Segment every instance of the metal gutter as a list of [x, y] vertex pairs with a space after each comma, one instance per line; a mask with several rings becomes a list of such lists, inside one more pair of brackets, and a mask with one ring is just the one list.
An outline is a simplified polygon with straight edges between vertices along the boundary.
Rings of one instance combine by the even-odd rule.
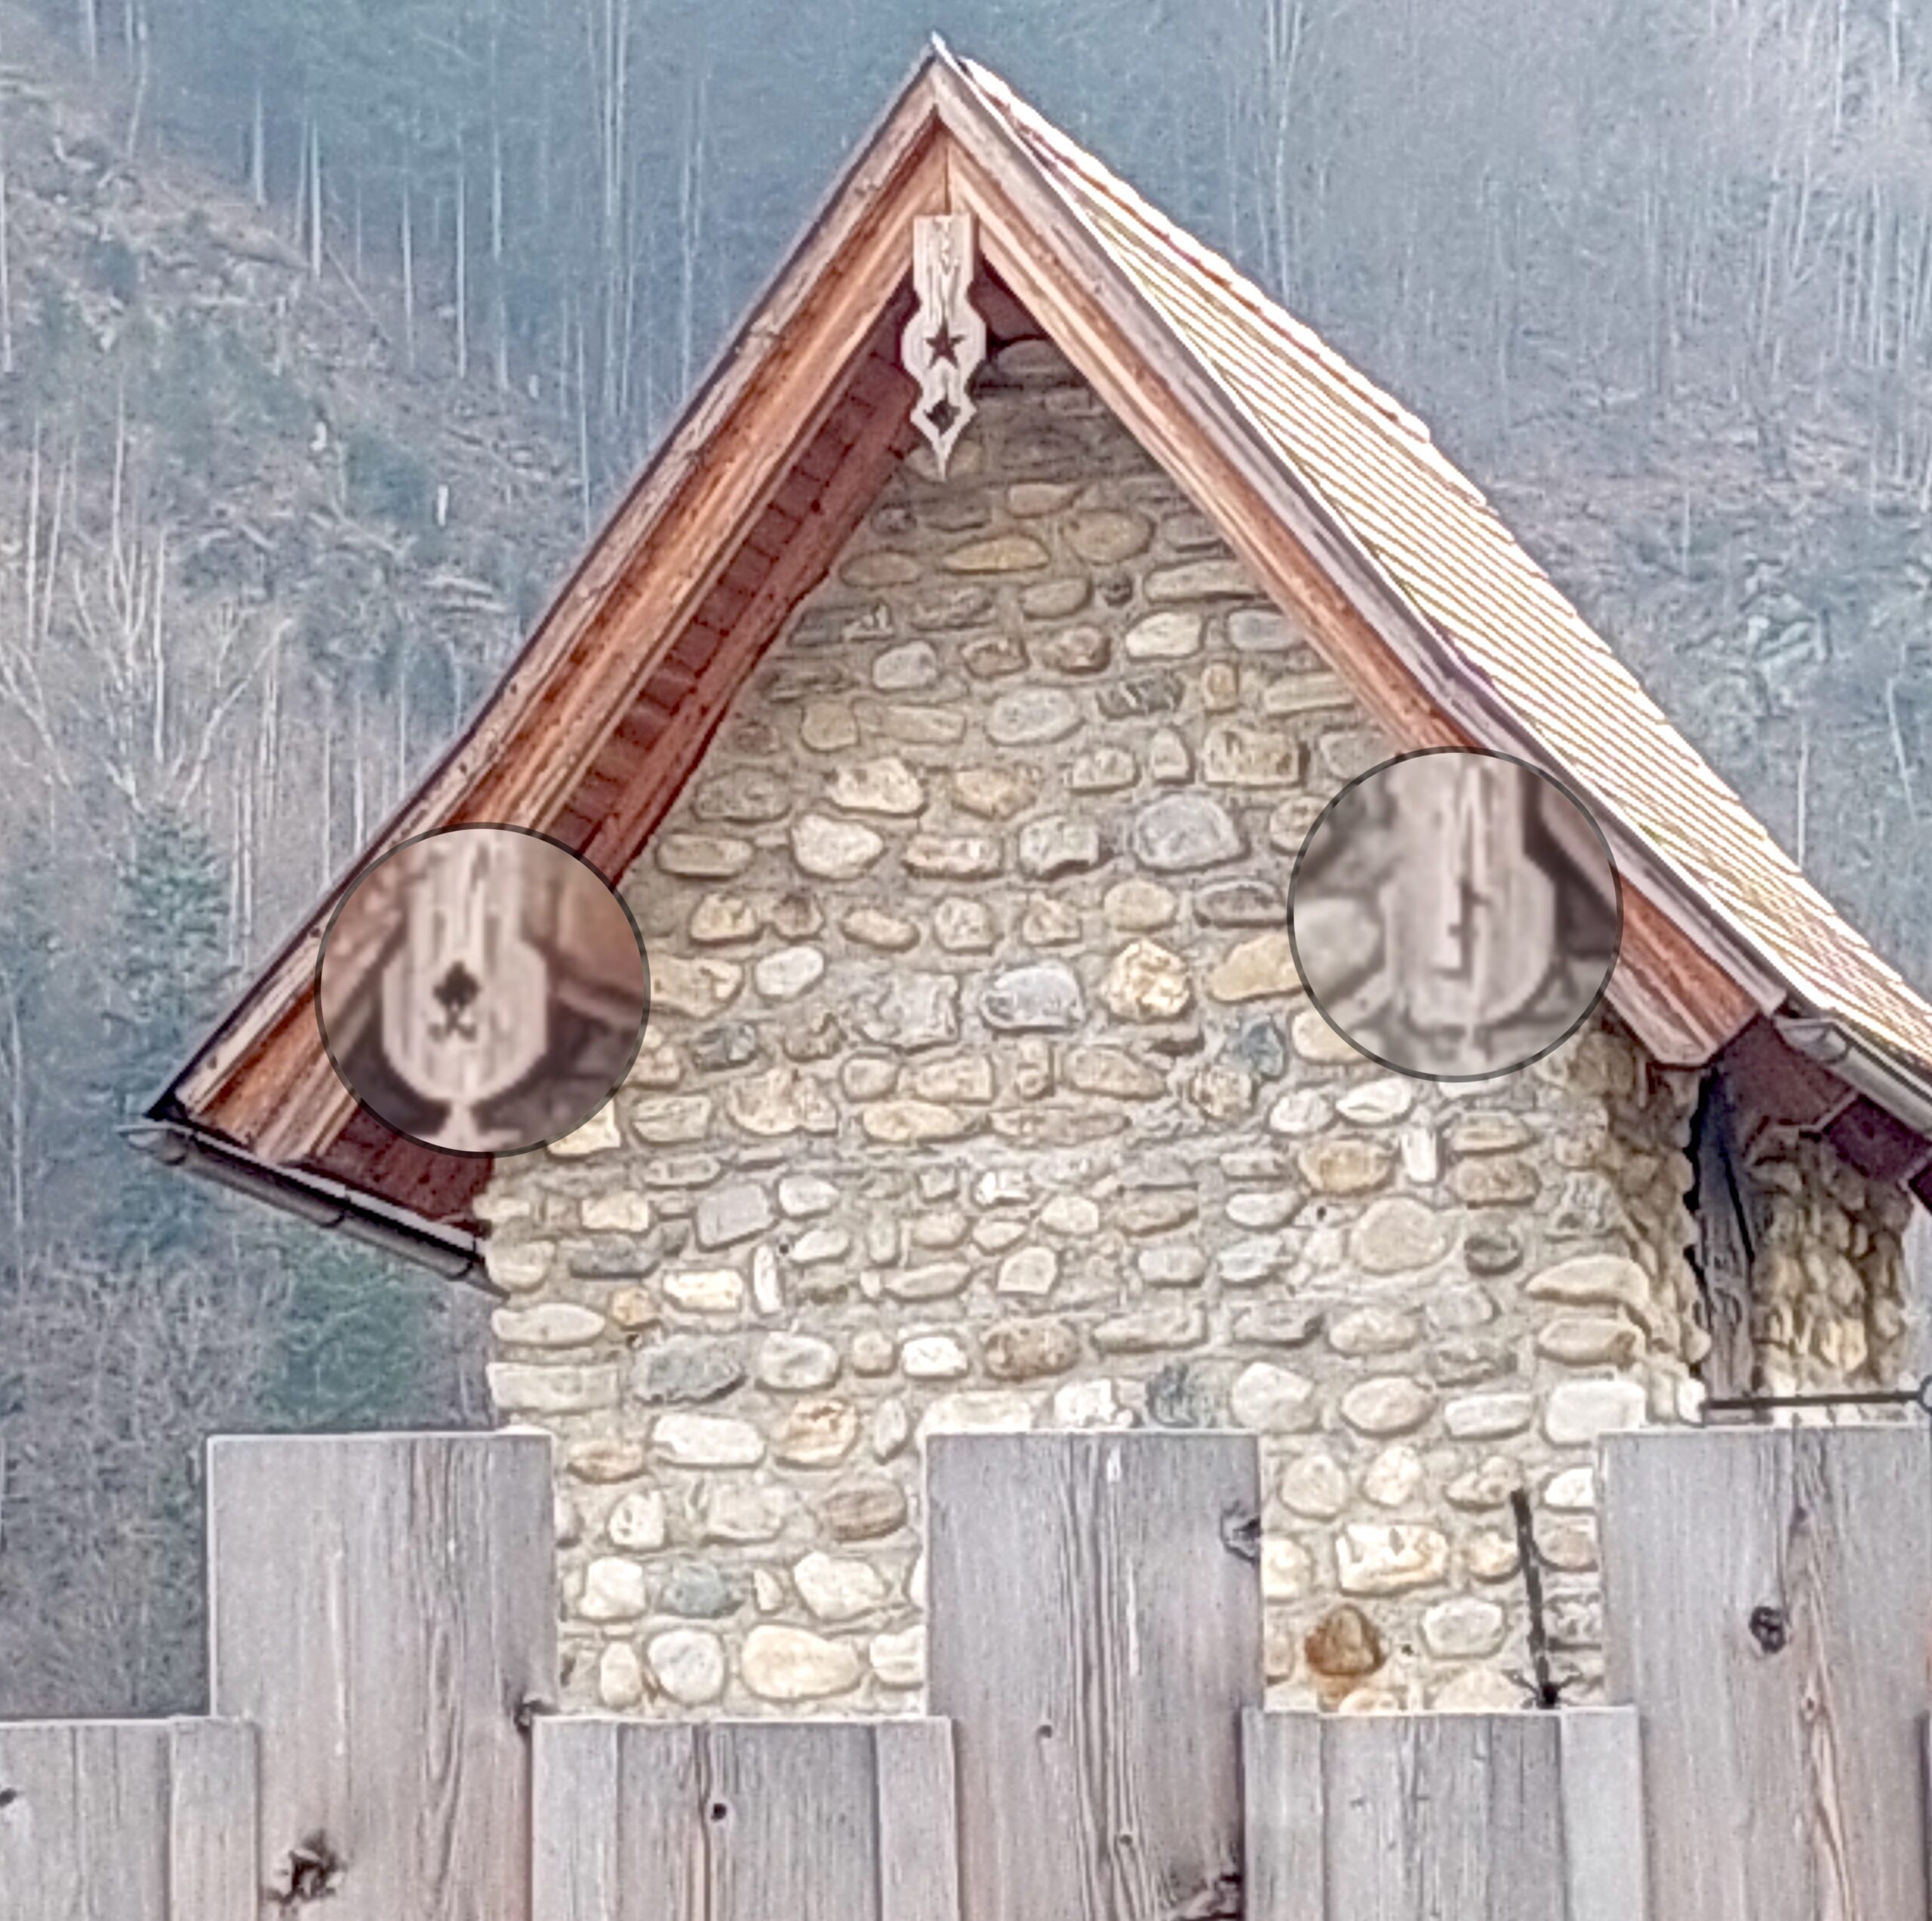
[[236, 1145], [180, 1120], [152, 1117], [119, 1130], [131, 1145], [167, 1166], [245, 1194], [324, 1229], [334, 1231], [500, 1300], [508, 1296], [488, 1277], [481, 1243], [475, 1235], [440, 1226], [325, 1177], [269, 1164]]

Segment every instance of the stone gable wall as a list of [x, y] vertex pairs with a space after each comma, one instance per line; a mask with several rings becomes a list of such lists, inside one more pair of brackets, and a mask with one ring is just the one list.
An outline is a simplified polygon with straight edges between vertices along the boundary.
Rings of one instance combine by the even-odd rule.
[[645, 1712], [892, 1710], [915, 1705], [921, 1679], [918, 1446], [938, 1429], [1235, 1423], [1263, 1437], [1270, 1692], [1278, 1702], [1481, 1705], [1518, 1701], [1525, 1623], [1507, 1498], [1519, 1483], [1534, 1495], [1561, 1658], [1592, 1673], [1598, 1631], [1590, 1444], [1608, 1426], [1679, 1418], [1694, 1397], [1687, 1077], [1659, 1074], [1607, 1016], [1546, 1062], [1495, 1082], [1452, 1087], [1395, 1078], [1342, 1044], [1300, 996], [1283, 929], [1291, 861], [1321, 806], [1387, 745], [1180, 494], [1051, 352], [1030, 345], [1002, 358], [945, 484], [915, 455], [752, 682], [626, 890], [650, 942], [657, 1001], [651, 1036], [626, 1088], [590, 1126], [545, 1153], [500, 1161], [488, 1195], [501, 1412], [556, 1433], [571, 1698]]

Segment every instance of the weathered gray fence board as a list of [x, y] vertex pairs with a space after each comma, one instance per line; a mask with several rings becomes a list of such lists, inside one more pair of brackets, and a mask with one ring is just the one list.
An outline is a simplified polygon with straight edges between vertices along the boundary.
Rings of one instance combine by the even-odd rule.
[[259, 1910], [254, 1857], [243, 1849], [254, 1831], [255, 1792], [252, 1733], [245, 1726], [187, 1720], [0, 1723], [0, 1921], [254, 1921]]
[[1634, 1710], [1624, 1707], [1564, 1708], [1559, 1715], [1563, 1829], [1569, 1902], [1567, 1921], [1645, 1921], [1649, 1912], [1644, 1836], [1644, 1806], [1640, 1724]]
[[1652, 1921], [1925, 1921], [1927, 1907], [1921, 1725], [1927, 1706], [1927, 1627], [1932, 1596], [1932, 1443], [1920, 1426], [1641, 1433], [1607, 1437], [1601, 1498], [1607, 1693], [1635, 1706], [1641, 1717]]
[[709, 1903], [697, 1912], [706, 1921], [764, 1921], [764, 1916], [797, 1916], [798, 1921], [878, 1921], [877, 1775], [873, 1735], [863, 1725], [847, 1724], [694, 1731], [710, 1833]]
[[958, 1921], [959, 1903], [953, 1731], [951, 1723], [939, 1719], [901, 1719], [881, 1723], [875, 1727], [881, 1921]]
[[627, 1725], [603, 1717], [574, 1717], [555, 1720], [540, 1720], [533, 1728], [533, 1860], [532, 1913], [534, 1921], [620, 1920], [619, 1903], [618, 1747]]
[[1329, 1912], [1324, 1791], [1324, 1717], [1309, 1713], [1281, 1714], [1251, 1710], [1243, 1717], [1245, 1921], [1327, 1921]]
[[1527, 1714], [1337, 1716], [1253, 1714], [1246, 1718], [1248, 1921], [1553, 1921], [1570, 1912], [1560, 1715]]
[[258, 1760], [254, 1728], [241, 1722], [185, 1720], [174, 1723], [170, 1811], [171, 1883], [175, 1921], [254, 1921], [260, 1910]]
[[170, 1729], [166, 1722], [0, 1723], [0, 1791], [9, 1797], [0, 1814], [0, 1916], [5, 1921], [170, 1921], [168, 1878]]
[[263, 1886], [286, 1892], [298, 1847], [318, 1859], [309, 1873], [328, 1891], [331, 1921], [524, 1921], [529, 1910], [529, 1748], [516, 1718], [525, 1702], [552, 1699], [555, 1684], [553, 1518], [547, 1440], [534, 1434], [227, 1438], [211, 1443], [208, 1464], [211, 1689], [217, 1714], [251, 1720], [260, 1733], [261, 1819], [258, 1877]]
[[929, 1707], [955, 1722], [962, 1916], [968, 1921], [1061, 1921], [1075, 1915], [1131, 1921], [1184, 1913], [1213, 1914], [1235, 1896], [1241, 1864], [1240, 1712], [1258, 1703], [1261, 1683], [1261, 1612], [1257, 1566], [1258, 1458], [1251, 1436], [1138, 1434], [937, 1437], [928, 1446]]
[[[534, 1893], [535, 1921], [955, 1921], [956, 1907], [945, 1875], [953, 1815], [949, 1794], [943, 1803], [946, 1729], [934, 1723], [631, 1723], [574, 1716], [541, 1722], [534, 1731], [537, 1855]], [[909, 1858], [921, 1843], [932, 1858], [921, 1867]]]

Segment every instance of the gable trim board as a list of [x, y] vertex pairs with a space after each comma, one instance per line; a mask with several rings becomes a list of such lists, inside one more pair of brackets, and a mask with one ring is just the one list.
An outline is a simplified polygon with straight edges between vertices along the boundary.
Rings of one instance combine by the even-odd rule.
[[1844, 1051], [1832, 1070], [1914, 1133], [1932, 1120], [1932, 1012], [1838, 915], [1687, 745], [1405, 412], [1023, 104], [991, 74], [936, 47], [902, 92], [475, 720], [150, 1109], [151, 1143], [187, 1138], [295, 1181], [375, 1197], [425, 1224], [445, 1261], [490, 1163], [443, 1155], [391, 1134], [340, 1087], [318, 1043], [311, 1001], [315, 954], [330, 911], [362, 865], [407, 837], [466, 820], [537, 828], [577, 847], [614, 881], [638, 856], [754, 665], [829, 566], [912, 439], [912, 384], [897, 364], [916, 217], [972, 214], [982, 262], [975, 300], [1045, 333], [1204, 515], [1400, 748], [1465, 744], [1504, 751], [1552, 768], [1595, 807], [1625, 879], [1625, 940], [1611, 1000], [1659, 1062], [1694, 1067], [1785, 1010], [1831, 1028]]

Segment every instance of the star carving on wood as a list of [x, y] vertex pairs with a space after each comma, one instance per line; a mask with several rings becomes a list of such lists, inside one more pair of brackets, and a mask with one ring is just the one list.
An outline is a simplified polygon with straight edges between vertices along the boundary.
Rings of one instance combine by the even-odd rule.
[[952, 450], [976, 410], [969, 393], [971, 377], [984, 358], [987, 338], [986, 324], [969, 300], [977, 253], [972, 217], [970, 214], [919, 216], [913, 222], [913, 279], [918, 304], [901, 334], [902, 362], [921, 390], [912, 418], [932, 449], [940, 476], [944, 477]]

